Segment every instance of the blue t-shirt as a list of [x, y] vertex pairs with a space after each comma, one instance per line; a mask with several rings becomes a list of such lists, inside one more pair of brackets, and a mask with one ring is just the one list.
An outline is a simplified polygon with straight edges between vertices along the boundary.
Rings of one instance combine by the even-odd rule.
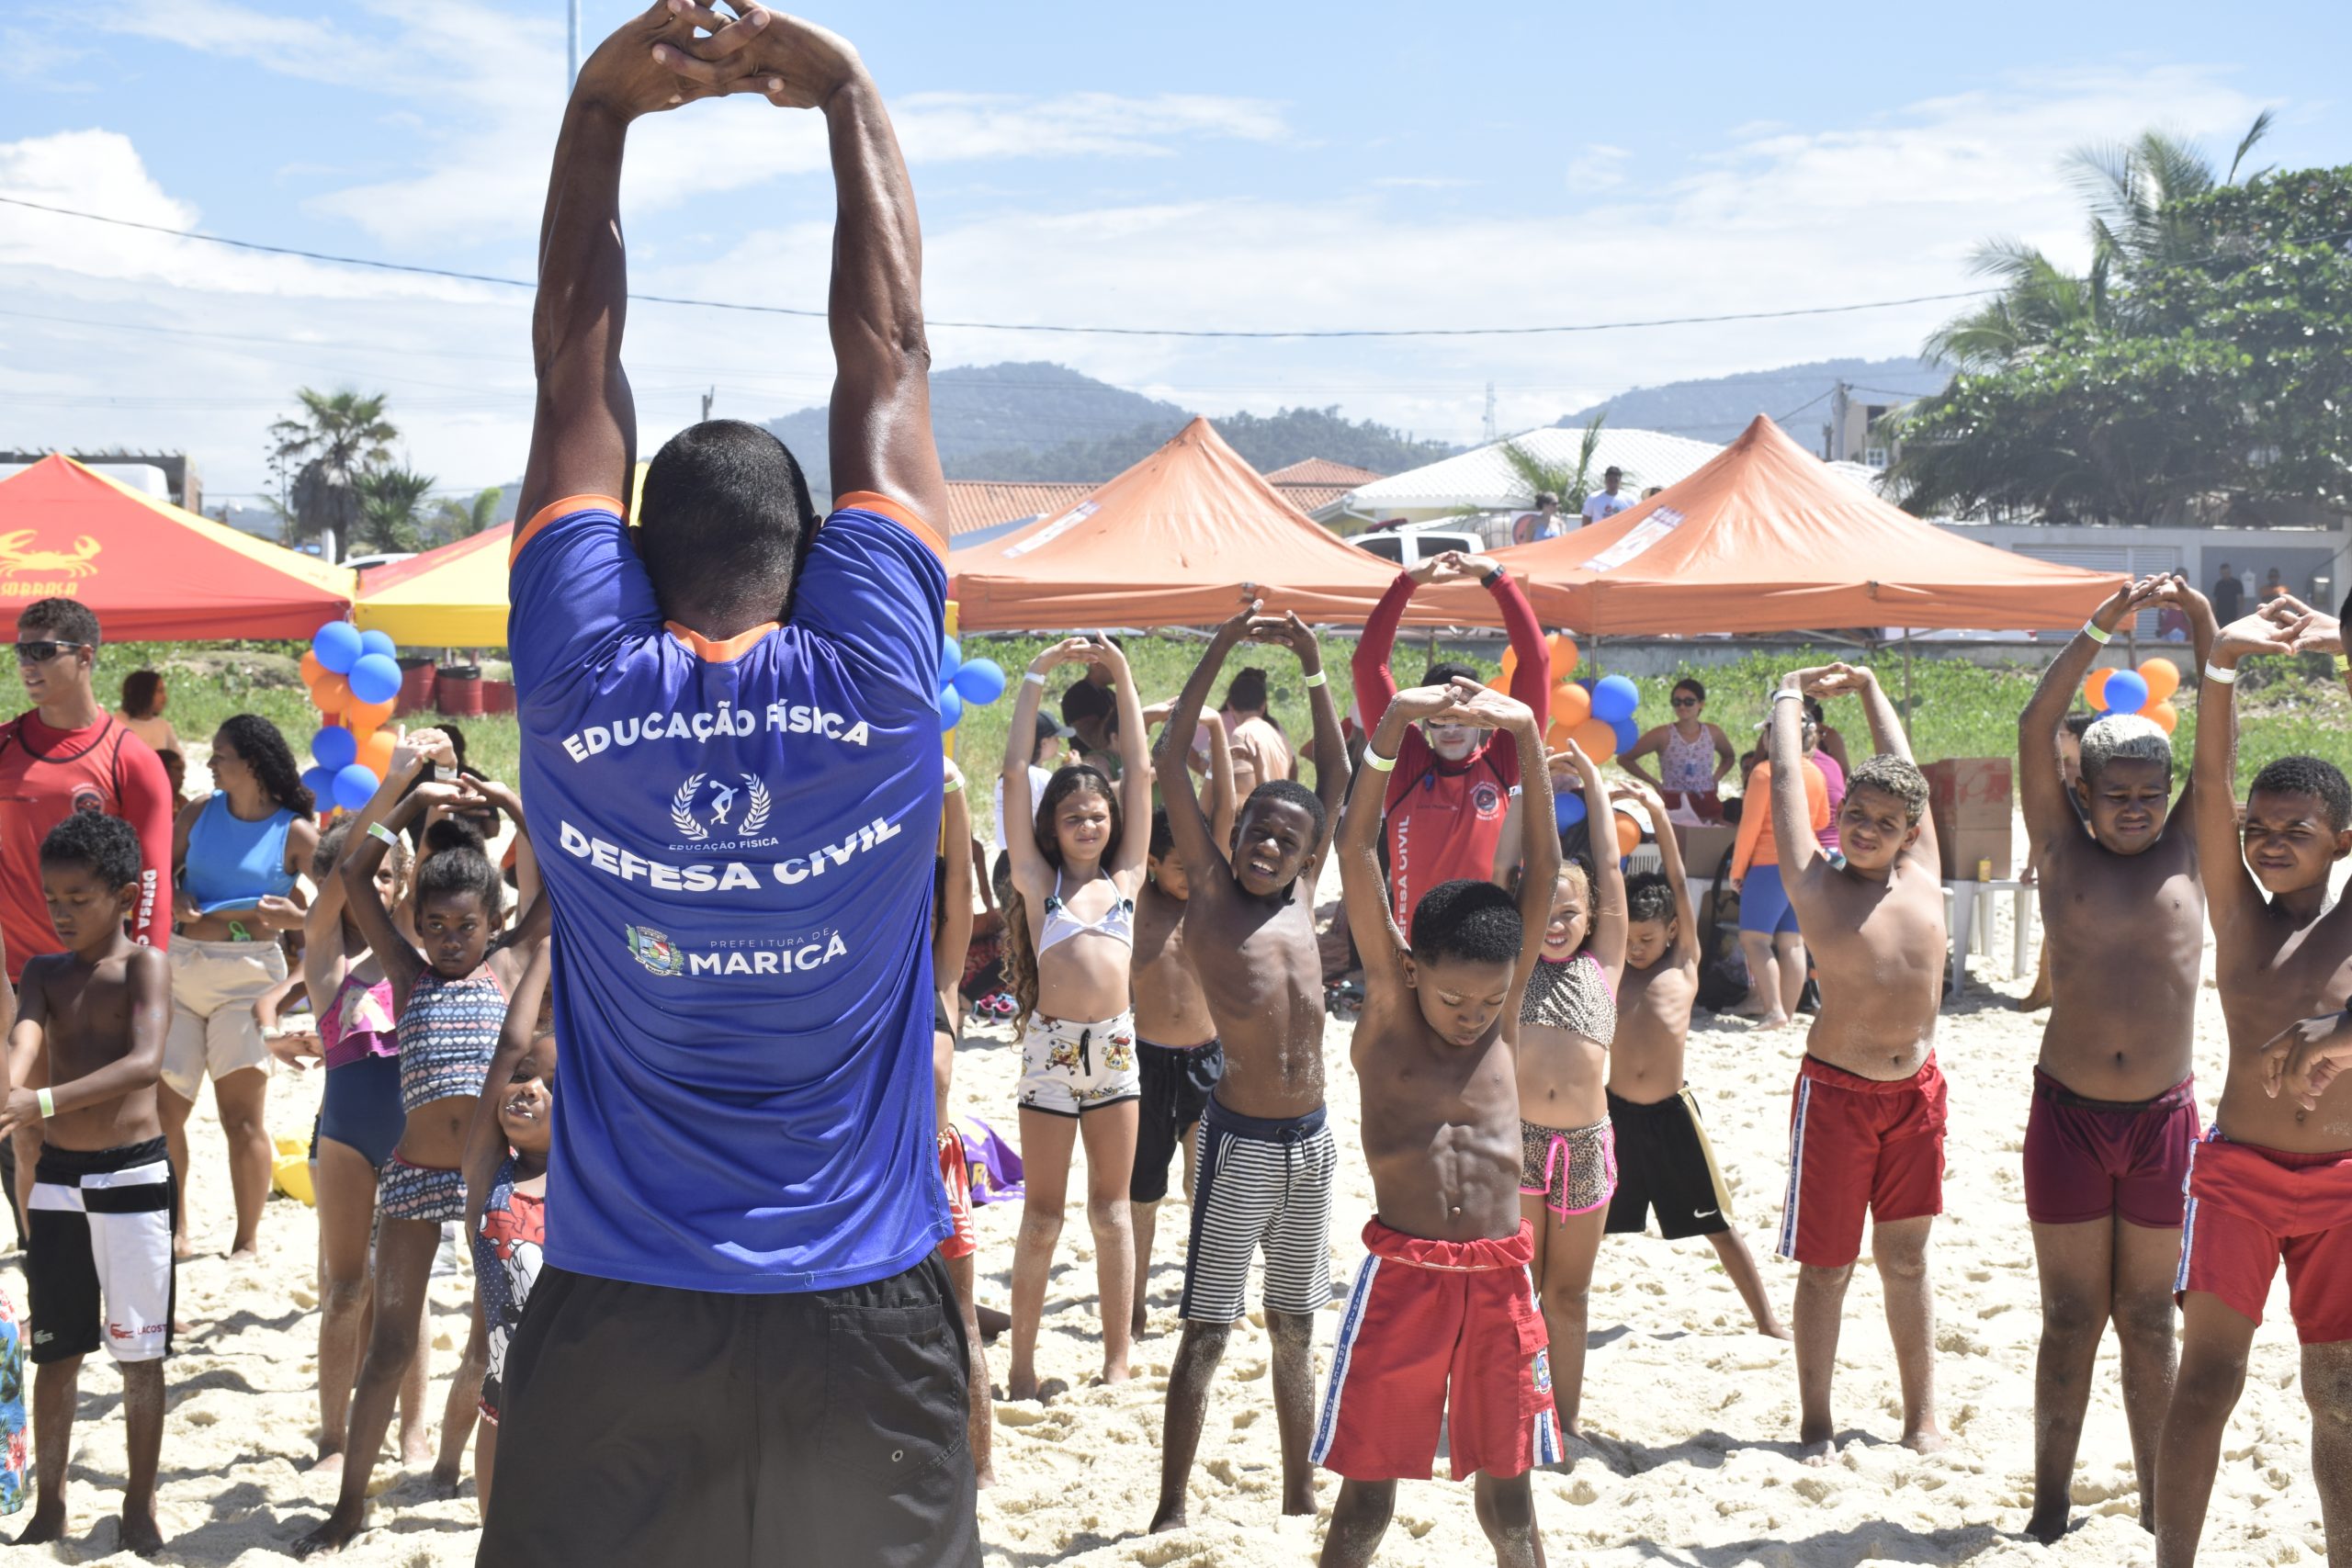
[[934, 1154], [929, 921], [943, 784], [935, 690], [946, 582], [934, 535], [896, 502], [865, 493], [845, 496], [808, 548], [791, 617], [717, 646], [664, 620], [613, 499], [572, 496], [543, 509], [516, 536], [509, 635], [522, 731], [522, 794], [555, 921], [553, 990], [561, 1091], [550, 1161], [546, 1260], [571, 1272], [669, 1287], [741, 1293], [819, 1291], [873, 1281], [910, 1268], [951, 1232]]

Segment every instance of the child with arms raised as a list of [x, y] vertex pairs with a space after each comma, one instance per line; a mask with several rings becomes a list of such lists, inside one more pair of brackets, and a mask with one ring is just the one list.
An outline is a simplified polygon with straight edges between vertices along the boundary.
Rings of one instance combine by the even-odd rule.
[[[2178, 1373], [2162, 1430], [2155, 1505], [2158, 1568], [2188, 1568], [2196, 1560], [2224, 1432], [2245, 1380], [2250, 1345], [2283, 1259], [2290, 1313], [2301, 1346], [2301, 1388], [2312, 1416], [2311, 1457], [2332, 1564], [2352, 1558], [2352, 1089], [2310, 1074], [2306, 1038], [2331, 1032], [2352, 991], [2352, 901], [2329, 901], [2331, 872], [2352, 850], [2352, 789], [2337, 768], [2313, 756], [2287, 756], [2268, 763], [2251, 782], [2241, 827], [2234, 797], [2236, 721], [2233, 685], [2247, 657], [2292, 649], [2341, 651], [2335, 627], [2287, 627], [2257, 613], [2221, 630], [2200, 684], [2193, 782], [2197, 840], [2215, 948], [2217, 988], [2229, 1040], [2229, 1066], [2211, 1130], [2193, 1148], [2177, 1285], [2184, 1315]], [[2280, 1063], [2302, 1055], [2294, 1094], [2278, 1093], [2287, 1077]]]
[[[1007, 908], [1008, 967], [1023, 1032], [1019, 1118], [1025, 1191], [1013, 1265], [1009, 1398], [1026, 1401], [1040, 1396], [1035, 1354], [1053, 1253], [1061, 1230], [1073, 1145], [1083, 1139], [1088, 1165], [1087, 1212], [1095, 1244], [1105, 1383], [1128, 1378], [1135, 1259], [1126, 1196], [1136, 1149], [1140, 1088], [1128, 987], [1136, 903], [1144, 868], [1152, 783], [1139, 703], [1124, 653], [1105, 638], [1072, 637], [1042, 651], [1024, 676], [1012, 717], [1002, 774], [1014, 897]], [[1032, 814], [1026, 744], [1047, 673], [1073, 661], [1111, 670], [1116, 693], [1122, 779], [1115, 784], [1095, 767], [1079, 765], [1057, 770]]]
[[[1901, 1383], [1905, 1445], [1926, 1453], [1945, 1446], [1934, 1415], [1932, 1300], [1926, 1251], [1934, 1216], [1940, 1212], [1947, 1090], [1932, 1050], [1947, 947], [1940, 876], [1925, 780], [1914, 764], [1895, 712], [1870, 671], [1839, 664], [1787, 674], [1770, 703], [1771, 807], [1783, 881], [1814, 958], [1822, 998], [1792, 1097], [1790, 1174], [1778, 1251], [1801, 1264], [1792, 1316], [1801, 1405], [1801, 1443], [1810, 1462], [1825, 1462], [1835, 1447], [1830, 1399], [1846, 1290], [1860, 1249], [1866, 1210]], [[1878, 754], [1854, 768], [1838, 821], [1845, 862], [1835, 865], [1818, 846], [1799, 762], [1804, 748], [1804, 697], [1860, 696]]]
[[1625, 965], [1617, 998], [1616, 1036], [1609, 1055], [1606, 1097], [1619, 1180], [1605, 1225], [1608, 1234], [1641, 1234], [1654, 1208], [1665, 1240], [1705, 1235], [1749, 1312], [1758, 1333], [1784, 1340], [1790, 1334], [1775, 1314], [1754, 1259], [1732, 1223], [1730, 1197], [1684, 1074], [1688, 1029], [1698, 989], [1701, 949], [1695, 915], [1676, 833], [1662, 798], [1645, 785], [1629, 792], [1649, 817], [1666, 870], [1628, 879]]
[[[1148, 1282], [1158, 1209], [1167, 1191], [1177, 1148], [1183, 1149], [1187, 1194], [1194, 1190], [1199, 1122], [1223, 1071], [1224, 1058], [1216, 1026], [1185, 947], [1183, 922], [1191, 888], [1188, 867], [1177, 851], [1168, 810], [1154, 811], [1145, 884], [1139, 896], [1130, 978], [1136, 1026], [1141, 1096], [1137, 1149], [1129, 1193], [1136, 1263], [1132, 1330], [1141, 1336], [1147, 1326]], [[1213, 843], [1229, 843], [1235, 815], [1233, 760], [1219, 716], [1211, 709], [1199, 716], [1207, 737], [1211, 789], [1205, 807]], [[1161, 772], [1185, 767], [1182, 758], [1154, 757]]]
[[[1225, 1069], [1202, 1116], [1201, 1156], [1180, 1314], [1185, 1324], [1168, 1388], [1156, 1532], [1184, 1524], [1187, 1483], [1205, 1416], [1210, 1384], [1235, 1321], [1244, 1316], [1246, 1280], [1254, 1256], [1264, 1252], [1263, 1307], [1272, 1349], [1272, 1380], [1283, 1466], [1283, 1512], [1314, 1514], [1313, 1474], [1307, 1450], [1313, 1411], [1311, 1345], [1315, 1314], [1329, 1304], [1329, 1220], [1338, 1155], [1326, 1118], [1322, 1040], [1326, 1012], [1312, 897], [1328, 840], [1327, 824], [1347, 788], [1347, 764], [1338, 716], [1314, 637], [1295, 616], [1261, 617], [1254, 601], [1217, 630], [1178, 701], [1162, 740], [1163, 784], [1173, 845], [1188, 872], [1182, 937], [1226, 1056]], [[1286, 644], [1299, 658], [1311, 701], [1317, 792], [1285, 778], [1257, 784], [1244, 802], [1226, 849], [1214, 841], [1186, 770], [1172, 763], [1189, 748], [1194, 719], [1231, 649], [1244, 639]]]
[[2138, 715], [2100, 718], [2082, 734], [2075, 783], [2067, 784], [2062, 751], [2065, 711], [2101, 645], [2145, 604], [2179, 604], [2189, 613], [2200, 653], [2214, 637], [2211, 607], [2176, 577], [2153, 577], [2117, 591], [2052, 663], [2018, 723], [2018, 793], [2041, 889], [2052, 1008], [2040, 1050], [2023, 1150], [2024, 1193], [2041, 1284], [2043, 1323], [2037, 1367], [2035, 1501], [2026, 1531], [2050, 1544], [2068, 1529], [2073, 1475], [2100, 1340], [2113, 1319], [2143, 1524], [2153, 1529], [2158, 1437], [2174, 1379], [2174, 1274], [2179, 1258], [2185, 1178], [2198, 1129], [2191, 1061], [2206, 911], [2192, 809], [2170, 810], [2172, 747], [2164, 729]]
[[171, 1353], [173, 1183], [156, 1097], [171, 1008], [169, 967], [163, 953], [130, 942], [123, 922], [141, 897], [139, 837], [126, 821], [93, 812], [66, 817], [42, 840], [40, 870], [52, 923], [66, 952], [28, 959], [17, 990], [16, 1019], [8, 1037], [9, 1090], [0, 1116], [0, 1138], [36, 1125], [42, 1138], [28, 1222], [27, 1269], [35, 1380], [33, 1432], [38, 1480], [37, 1509], [16, 1545], [59, 1541], [66, 1537], [65, 1494], [80, 1364], [103, 1344], [120, 1369], [129, 1465], [120, 1520], [122, 1546], [150, 1557], [164, 1545], [153, 1508], [165, 1403], [163, 1360]]
[[1363, 753], [1366, 769], [1384, 772], [1409, 724], [1434, 717], [1509, 732], [1521, 757], [1523, 877], [1517, 898], [1489, 881], [1453, 880], [1428, 890], [1413, 911], [1409, 947], [1390, 916], [1376, 852], [1380, 793], [1367, 788], [1351, 798], [1341, 829], [1341, 875], [1352, 927], [1364, 962], [1366, 998], [1351, 1048], [1362, 1095], [1362, 1138], [1377, 1208], [1363, 1236], [1368, 1249], [1345, 1307], [1313, 1457], [1343, 1478], [1320, 1560], [1325, 1568], [1359, 1568], [1371, 1561], [1393, 1512], [1396, 1480], [1430, 1478], [1442, 1422], [1455, 1480], [1475, 1476], [1476, 1511], [1502, 1568], [1532, 1568], [1540, 1561], [1529, 1470], [1561, 1457], [1542, 1320], [1532, 1288], [1533, 1228], [1521, 1211], [1521, 1123], [1514, 1059], [1522, 998], [1545, 941], [1560, 853], [1540, 728], [1528, 707], [1467, 681], [1401, 693], [1381, 719]]
[[[1534, 1244], [1532, 1269], [1549, 1340], [1554, 1401], [1561, 1428], [1567, 1436], [1582, 1436], [1579, 1416], [1589, 1290], [1618, 1172], [1604, 1089], [1616, 1021], [1616, 986], [1623, 965], [1626, 933], [1623, 876], [1616, 855], [1609, 793], [1595, 764], [1571, 741], [1565, 753], [1578, 776], [1589, 816], [1608, 840], [1593, 868], [1577, 859], [1559, 863], [1549, 895], [1537, 961], [1528, 976], [1518, 1017], [1515, 1064], [1522, 1135], [1521, 1208]], [[1521, 880], [1534, 868], [1522, 864]]]

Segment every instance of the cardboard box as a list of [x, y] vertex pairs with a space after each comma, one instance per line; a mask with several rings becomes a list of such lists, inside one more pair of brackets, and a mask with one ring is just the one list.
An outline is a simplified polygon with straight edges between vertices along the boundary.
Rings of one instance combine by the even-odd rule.
[[2010, 826], [2005, 821], [1998, 829], [1963, 828], [1947, 833], [1939, 822], [1937, 829], [1942, 876], [1947, 881], [1977, 881], [1980, 861], [1990, 861], [1992, 880], [2008, 880], [2012, 874]]
[[2006, 758], [1952, 759], [1930, 763], [1922, 770], [1930, 786], [1930, 810], [1939, 829], [2000, 829], [2006, 831], [2011, 819], [2014, 798], [2014, 770], [2012, 759]]
[[1681, 848], [1686, 876], [1712, 878], [1717, 874], [1736, 837], [1736, 828], [1726, 826], [1687, 827], [1677, 824], [1676, 833]]

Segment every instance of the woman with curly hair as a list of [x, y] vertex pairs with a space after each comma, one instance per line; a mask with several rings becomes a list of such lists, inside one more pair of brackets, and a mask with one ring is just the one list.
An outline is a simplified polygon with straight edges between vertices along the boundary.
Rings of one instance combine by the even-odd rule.
[[215, 791], [180, 812], [174, 840], [175, 938], [171, 945], [173, 1014], [165, 1048], [159, 1104], [180, 1198], [175, 1222], [175, 1252], [188, 1256], [187, 1124], [205, 1077], [212, 1077], [216, 1107], [228, 1144], [236, 1222], [232, 1257], [253, 1257], [270, 1182], [273, 1151], [264, 1117], [270, 1054], [254, 1011], [254, 1002], [287, 977], [279, 932], [301, 925], [304, 910], [293, 900], [297, 873], [310, 865], [318, 842], [313, 797], [281, 732], [265, 717], [241, 714], [226, 720], [214, 737], [210, 761]]

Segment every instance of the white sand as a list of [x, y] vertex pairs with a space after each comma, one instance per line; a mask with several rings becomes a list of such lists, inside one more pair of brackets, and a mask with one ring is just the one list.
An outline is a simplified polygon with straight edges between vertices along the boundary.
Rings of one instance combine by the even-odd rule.
[[[1939, 1303], [1939, 1390], [1952, 1451], [1923, 1460], [1894, 1445], [1900, 1411], [1876, 1282], [1866, 1258], [1850, 1292], [1837, 1406], [1841, 1427], [1863, 1434], [1826, 1470], [1794, 1461], [1795, 1390], [1789, 1348], [1748, 1333], [1745, 1312], [1702, 1242], [1612, 1239], [1597, 1271], [1584, 1411], [1596, 1450], [1537, 1481], [1539, 1516], [1554, 1564], [1836, 1567], [1858, 1562], [2144, 1564], [2154, 1551], [2139, 1529], [2111, 1337], [2103, 1352], [2074, 1495], [2088, 1524], [2051, 1551], [2018, 1536], [2030, 1502], [2031, 1372], [2040, 1320], [2020, 1192], [2019, 1151], [2040, 1022], [2007, 1010], [2007, 957], [1976, 961], [1982, 984], [1946, 1010], [1938, 1050], [1951, 1084], [1951, 1176], [1932, 1256]], [[1045, 1405], [999, 1406], [996, 1487], [979, 1504], [990, 1568], [1039, 1564], [1283, 1565], [1311, 1562], [1324, 1521], [1282, 1520], [1264, 1336], [1254, 1324], [1237, 1333], [1220, 1377], [1193, 1482], [1191, 1531], [1157, 1539], [1142, 1535], [1156, 1497], [1161, 1408], [1188, 1213], [1179, 1199], [1164, 1208], [1149, 1334], [1138, 1347], [1136, 1382], [1098, 1389], [1091, 1247], [1081, 1209], [1069, 1213], [1040, 1354], [1040, 1374], [1069, 1387]], [[193, 1129], [199, 1258], [181, 1272], [183, 1310], [192, 1326], [173, 1363], [160, 1510], [173, 1562], [247, 1568], [268, 1562], [322, 1515], [333, 1488], [300, 1472], [314, 1446], [312, 1212], [283, 1199], [270, 1204], [259, 1266], [231, 1268], [224, 1149], [208, 1104]], [[2296, 1564], [2325, 1560], [2283, 1283], [2258, 1336], [2245, 1393], [2228, 1435], [2201, 1560], [2213, 1564]], [[1736, 1217], [1761, 1258], [1779, 1217], [1788, 1090], [1802, 1040], [1702, 1020], [1692, 1039], [1690, 1075], [1737, 1200]], [[386, 1461], [372, 1525], [342, 1561], [402, 1568], [471, 1563], [477, 1538], [473, 1497], [426, 1502], [424, 1480]], [[117, 1380], [101, 1357], [85, 1371], [67, 1546], [29, 1561], [119, 1562], [111, 1508], [124, 1461]], [[1433, 1567], [1490, 1561], [1464, 1484], [1405, 1483], [1381, 1562]], [[1341, 1277], [1353, 1271], [1371, 1191], [1355, 1143], [1357, 1099], [1343, 1023], [1327, 1037], [1344, 1183], [1333, 1250]], [[958, 1100], [1011, 1130], [1017, 1055], [1001, 1026], [977, 1030], [958, 1063]], [[1004, 1304], [1018, 1207], [995, 1204], [980, 1213], [983, 1299]], [[440, 1280], [434, 1291], [436, 1369], [445, 1378], [458, 1358], [469, 1280]], [[270, 1123], [280, 1135], [307, 1134], [320, 1079], [281, 1074], [273, 1089]], [[2224, 1065], [2219, 1015], [2210, 988], [2200, 997], [2198, 1065], [2208, 1115]], [[1785, 1315], [1794, 1267], [1766, 1258], [1765, 1280]], [[1327, 1365], [1336, 1309], [1318, 1333], [1318, 1369]], [[1338, 1482], [1322, 1476], [1317, 1493], [1327, 1516]]]

